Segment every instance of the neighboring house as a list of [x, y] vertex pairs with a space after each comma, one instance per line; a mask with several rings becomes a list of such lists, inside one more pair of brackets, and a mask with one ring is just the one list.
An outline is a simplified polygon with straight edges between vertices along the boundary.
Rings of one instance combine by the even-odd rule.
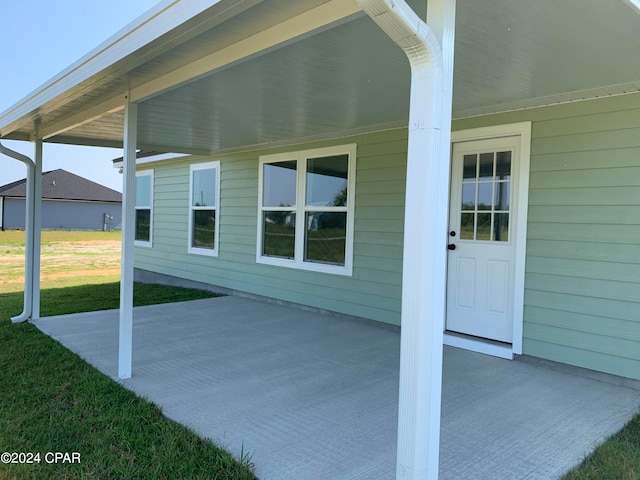
[[[46, 172], [42, 176], [42, 229], [109, 230], [120, 228], [122, 213], [122, 194], [116, 191], [61, 169]], [[10, 229], [25, 229], [25, 219], [26, 178], [0, 187], [0, 226], [3, 230]]]
[[[137, 271], [146, 278], [199, 283], [401, 327], [398, 472], [426, 471], [426, 458], [432, 473], [438, 448], [443, 343], [500, 356], [526, 355], [640, 380], [640, 4], [635, 0], [486, 0], [387, 1], [383, 0], [240, 0], [192, 2], [164, 2], [0, 117], [2, 138], [124, 147], [125, 210], [120, 332], [120, 378], [131, 376], [133, 244]], [[135, 149], [191, 155], [141, 158], [135, 166]]]

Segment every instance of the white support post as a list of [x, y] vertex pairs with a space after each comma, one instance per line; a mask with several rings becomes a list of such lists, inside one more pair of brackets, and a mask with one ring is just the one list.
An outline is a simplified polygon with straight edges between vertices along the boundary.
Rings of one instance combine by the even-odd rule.
[[455, 0], [428, 0], [428, 27], [403, 0], [358, 0], [364, 10], [405, 52], [411, 64], [411, 76], [404, 237], [398, 432], [396, 479], [433, 480], [438, 478], [439, 460], [444, 326], [450, 162], [450, 140], [453, 44], [455, 21]]
[[124, 137], [123, 180], [122, 217], [122, 242], [121, 265], [120, 304], [119, 331], [119, 349], [118, 378], [123, 379], [131, 378], [132, 370], [132, 347], [133, 309], [133, 278], [134, 274], [133, 257], [135, 230], [136, 163], [137, 123], [137, 103], [131, 103], [127, 100], [125, 106]]
[[34, 175], [34, 193], [33, 216], [33, 245], [32, 258], [32, 297], [31, 316], [32, 320], [38, 320], [40, 317], [40, 278], [41, 256], [42, 196], [42, 181], [43, 159], [43, 139], [37, 138], [35, 142], [35, 151], [34, 162], [35, 166]]

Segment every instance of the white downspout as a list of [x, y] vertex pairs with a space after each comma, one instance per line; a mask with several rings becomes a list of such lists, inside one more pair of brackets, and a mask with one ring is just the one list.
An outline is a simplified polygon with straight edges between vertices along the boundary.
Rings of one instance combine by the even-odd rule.
[[[433, 13], [436, 33], [402, 0], [357, 0], [363, 9], [406, 54], [411, 66], [411, 81], [404, 236], [400, 371], [396, 479], [438, 479], [442, 380], [442, 364], [446, 275], [450, 154], [450, 130], [455, 0], [429, 0], [429, 21]], [[441, 43], [449, 50], [442, 51]]]
[[20, 161], [24, 163], [27, 168], [26, 197], [25, 214], [25, 274], [24, 301], [23, 312], [17, 316], [10, 318], [13, 323], [23, 322], [29, 319], [32, 313], [33, 298], [34, 262], [34, 208], [35, 186], [35, 162], [27, 156], [6, 147], [0, 143], [0, 153]]

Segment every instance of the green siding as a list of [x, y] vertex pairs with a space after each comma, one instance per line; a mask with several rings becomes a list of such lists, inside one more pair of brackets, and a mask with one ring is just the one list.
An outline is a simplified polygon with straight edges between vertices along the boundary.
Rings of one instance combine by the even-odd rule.
[[[136, 249], [136, 267], [393, 324], [400, 324], [404, 199], [407, 132], [400, 129], [349, 138], [212, 157], [221, 161], [220, 252], [219, 258], [187, 254], [189, 162], [185, 161], [155, 165], [154, 247]], [[525, 354], [640, 379], [640, 123], [640, 94], [635, 94], [454, 121], [454, 130], [526, 121], [532, 121], [532, 135], [528, 218], [523, 347]], [[350, 143], [357, 143], [357, 155], [354, 255], [353, 275], [348, 277], [256, 264], [258, 161], [260, 155]], [[208, 161], [213, 158], [199, 158], [192, 161]]]
[[[305, 145], [213, 157], [221, 162], [220, 223], [219, 258], [187, 254], [189, 161], [155, 165], [154, 208], [154, 247], [136, 249], [136, 267], [143, 269], [325, 309], [398, 325], [400, 320], [401, 277], [406, 151], [406, 130], [391, 131]], [[348, 277], [256, 264], [256, 250], [258, 171], [258, 156], [267, 154], [357, 142], [355, 221], [353, 275]], [[213, 158], [196, 158], [192, 162], [209, 161]]]
[[532, 132], [525, 295], [523, 353], [628, 377], [640, 379], [640, 213], [640, 94], [635, 94], [455, 121], [455, 129], [462, 129], [532, 120]]

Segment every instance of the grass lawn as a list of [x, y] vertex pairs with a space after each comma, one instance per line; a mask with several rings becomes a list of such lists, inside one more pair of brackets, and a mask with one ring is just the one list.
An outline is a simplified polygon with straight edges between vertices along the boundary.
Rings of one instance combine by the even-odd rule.
[[[0, 479], [205, 479], [252, 479], [249, 457], [239, 463], [211, 442], [202, 440], [187, 429], [164, 418], [156, 406], [136, 396], [95, 369], [29, 324], [11, 325], [7, 319], [22, 311], [22, 275], [24, 248], [24, 232], [0, 232], [0, 409], [0, 452], [25, 452], [40, 453], [40, 463], [28, 465], [0, 465]], [[43, 232], [42, 316], [118, 308], [119, 284], [111, 270], [119, 268], [119, 233], [83, 232]], [[582, 465], [565, 476], [563, 480], [640, 480], [640, 413], [622, 431], [605, 442]], [[134, 304], [141, 305], [204, 298], [211, 293], [156, 285], [135, 284]], [[45, 460], [46, 452], [80, 453], [81, 464], [48, 464]], [[93, 270], [93, 276], [82, 273]]]
[[[158, 407], [134, 394], [102, 374], [30, 324], [12, 325], [7, 319], [22, 312], [22, 290], [16, 288], [15, 277], [21, 278], [19, 273], [10, 273], [10, 257], [19, 257], [24, 254], [21, 232], [0, 232], [0, 263], [2, 282], [0, 286], [0, 446], [0, 452], [32, 453], [35, 464], [0, 464], [0, 479], [253, 479], [249, 457], [240, 462], [211, 442], [203, 440], [186, 428], [164, 418]], [[43, 264], [53, 259], [54, 266], [48, 270], [50, 278], [43, 274], [42, 315], [46, 316], [119, 307], [119, 283], [111, 281], [83, 286], [84, 276], [73, 276], [73, 261], [67, 258], [72, 244], [94, 243], [103, 247], [120, 240], [117, 234], [97, 235], [92, 232], [44, 232], [43, 244], [52, 247], [47, 255], [43, 254]], [[134, 303], [140, 305], [187, 300], [212, 296], [209, 292], [154, 285], [135, 284]], [[79, 453], [80, 463], [48, 463], [53, 457], [47, 452]], [[81, 249], [76, 261], [81, 272], [95, 259], [94, 253]], [[102, 262], [118, 264], [120, 254], [107, 248]]]

